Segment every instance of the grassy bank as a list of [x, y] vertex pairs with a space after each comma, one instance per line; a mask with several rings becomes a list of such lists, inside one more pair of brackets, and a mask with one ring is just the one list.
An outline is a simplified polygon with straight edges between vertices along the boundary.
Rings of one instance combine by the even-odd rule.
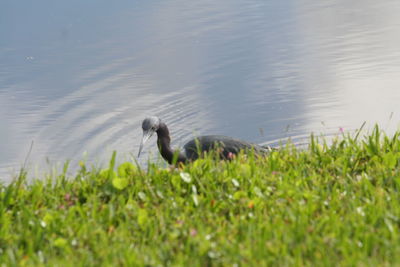
[[24, 171], [12, 184], [0, 186], [0, 261], [4, 266], [21, 265], [98, 266], [102, 265], [197, 266], [316, 265], [320, 266], [389, 265], [400, 265], [400, 132], [388, 138], [378, 129], [363, 138], [357, 134], [344, 136], [328, 145], [311, 137], [309, 149], [300, 151], [289, 145], [265, 158], [246, 157], [240, 156], [229, 162], [212, 160], [211, 156], [178, 169], [163, 169], [151, 163], [145, 171], [130, 163], [114, 166], [114, 156], [106, 170], [93, 170], [82, 164], [80, 171], [69, 178], [66, 169], [60, 175], [26, 183]]

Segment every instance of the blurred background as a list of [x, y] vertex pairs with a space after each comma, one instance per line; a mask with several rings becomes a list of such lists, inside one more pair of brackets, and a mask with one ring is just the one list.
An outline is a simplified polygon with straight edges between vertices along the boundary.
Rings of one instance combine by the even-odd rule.
[[[115, 1], [96, 0], [78, 1], [17, 1], [5, 0], [0, 2], [0, 181], [7, 181], [17, 172], [24, 162], [33, 141], [33, 146], [27, 162], [32, 174], [35, 169], [44, 171], [71, 159], [71, 171], [82, 158], [95, 165], [107, 164], [113, 150], [118, 150], [118, 161], [131, 160], [136, 157], [141, 136], [141, 120], [149, 115], [158, 115], [168, 124], [173, 140], [173, 145], [178, 146], [197, 134], [224, 134], [257, 143], [269, 143], [290, 137], [296, 141], [311, 134], [333, 135], [359, 128], [365, 120], [367, 129], [377, 123], [389, 134], [399, 127], [400, 79], [400, 2], [392, 0], [278, 1], [255, 0], [243, 1], [228, 0], [210, 1], [162, 0]], [[140, 163], [158, 155], [154, 137], [147, 145]]]

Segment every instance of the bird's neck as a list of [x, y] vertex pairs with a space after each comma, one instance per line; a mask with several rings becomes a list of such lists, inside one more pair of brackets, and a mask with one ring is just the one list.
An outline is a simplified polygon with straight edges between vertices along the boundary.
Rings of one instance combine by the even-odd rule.
[[173, 150], [170, 145], [171, 141], [169, 131], [165, 123], [161, 122], [157, 131], [157, 135], [158, 137], [157, 142], [159, 150], [160, 153], [165, 160], [170, 164], [172, 164], [174, 160], [174, 155], [176, 158], [177, 162], [185, 161], [185, 160], [181, 154], [177, 151]]

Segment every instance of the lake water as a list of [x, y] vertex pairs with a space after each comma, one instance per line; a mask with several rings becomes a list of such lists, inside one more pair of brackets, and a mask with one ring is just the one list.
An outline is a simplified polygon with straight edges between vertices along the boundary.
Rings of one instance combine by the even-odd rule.
[[[133, 1], [17, 1], [5, 0], [0, 5], [0, 180], [7, 181], [23, 163], [33, 141], [33, 146], [27, 162], [32, 174], [36, 168], [43, 171], [71, 159], [72, 170], [80, 158], [97, 165], [107, 162], [113, 150], [117, 150], [120, 162], [136, 156], [141, 136], [141, 120], [148, 115], [156, 115], [162, 118], [170, 128], [174, 145], [181, 145], [195, 134], [224, 134], [258, 143], [264, 143], [283, 138], [308, 136], [312, 132], [319, 134], [337, 134], [341, 127], [346, 131], [358, 128], [366, 120], [368, 129], [376, 122], [389, 133], [399, 128], [400, 77], [400, 2], [395, 0], [327, 1], [206, 0], [202, 1], [173, 0]], [[141, 163], [145, 162], [149, 155], [158, 155], [154, 137], [147, 145]]]

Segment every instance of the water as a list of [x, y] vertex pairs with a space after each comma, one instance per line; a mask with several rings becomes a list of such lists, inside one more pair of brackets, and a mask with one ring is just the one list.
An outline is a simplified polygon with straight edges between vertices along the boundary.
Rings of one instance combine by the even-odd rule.
[[[120, 161], [136, 156], [141, 136], [140, 121], [147, 115], [159, 115], [168, 125], [173, 136], [173, 145], [181, 145], [195, 134], [219, 134], [228, 135], [259, 143], [290, 137], [306, 136], [310, 133], [335, 134], [341, 129], [350, 130], [357, 128], [366, 120], [368, 128], [378, 122], [388, 133], [398, 129], [400, 94], [400, 2], [392, 0], [384, 1], [269, 1], [261, 0], [239, 1], [226, 0], [216, 1], [155, 0], [151, 1], [54, 1], [26, 2], [5, 0], [0, 5], [0, 179], [7, 182], [23, 163], [33, 140], [33, 147], [27, 161], [32, 174], [36, 166], [43, 171], [70, 158], [76, 167], [78, 160], [85, 158], [93, 164], [102, 164], [110, 158], [112, 150], [117, 150]], [[154, 139], [147, 144], [144, 159], [157, 153]]]

